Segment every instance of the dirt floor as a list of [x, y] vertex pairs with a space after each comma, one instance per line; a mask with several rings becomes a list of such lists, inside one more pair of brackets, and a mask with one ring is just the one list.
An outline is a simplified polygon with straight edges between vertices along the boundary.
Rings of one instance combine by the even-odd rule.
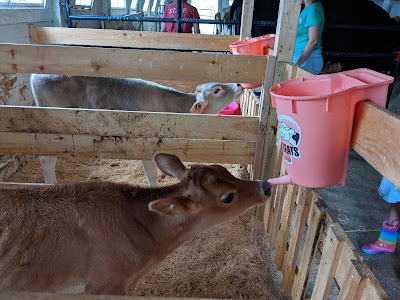
[[[276, 269], [273, 255], [268, 243], [268, 238], [263, 232], [250, 232], [249, 227], [251, 212], [240, 217], [215, 227], [187, 242], [170, 255], [157, 269], [145, 277], [130, 291], [130, 295], [145, 296], [188, 297], [238, 299], [284, 299], [280, 284], [281, 280], [281, 275]], [[91, 159], [59, 158], [57, 164], [57, 178], [59, 182], [86, 180], [108, 180], [146, 185], [146, 181], [141, 163], [136, 161], [113, 160], [107, 159]], [[37, 159], [33, 158], [15, 174], [7, 180], [11, 182], [43, 182], [41, 170]], [[237, 165], [225, 165], [236, 177], [243, 177], [243, 168]], [[159, 176], [160, 184], [167, 184], [172, 182], [171, 178]]]

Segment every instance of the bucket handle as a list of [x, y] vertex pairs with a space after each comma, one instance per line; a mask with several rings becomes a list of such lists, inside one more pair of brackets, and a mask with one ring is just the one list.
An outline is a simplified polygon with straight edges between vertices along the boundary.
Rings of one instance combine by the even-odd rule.
[[[296, 100], [295, 100], [291, 98], [289, 101], [290, 101], [290, 103], [291, 113], [296, 114]], [[330, 106], [330, 101], [329, 97], [326, 97], [325, 104], [325, 111], [328, 112], [329, 112]]]
[[291, 113], [296, 114], [296, 109], [295, 100], [291, 99], [290, 98], [291, 109]]
[[329, 97], [326, 97], [325, 111], [328, 112], [329, 112], [329, 103], [330, 105]]

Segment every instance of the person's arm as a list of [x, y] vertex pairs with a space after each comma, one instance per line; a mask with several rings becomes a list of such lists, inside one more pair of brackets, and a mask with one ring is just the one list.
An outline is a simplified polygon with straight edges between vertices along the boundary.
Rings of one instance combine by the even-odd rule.
[[200, 34], [200, 32], [199, 23], [194, 23], [193, 25], [194, 33], [196, 34]]
[[[200, 34], [200, 28], [199, 23], [193, 23], [193, 30], [195, 34]], [[200, 19], [200, 16], [197, 9], [195, 7], [194, 9], [194, 14], [193, 18], [196, 19]]]
[[309, 26], [308, 31], [309, 39], [301, 55], [296, 63], [298, 65], [300, 65], [304, 63], [309, 57], [314, 50], [316, 45], [317, 45], [319, 36], [320, 26]]
[[[167, 5], [164, 10], [162, 18], [166, 18], [168, 17], [167, 14], [168, 8], [169, 10], [169, 5]], [[166, 24], [165, 22], [161, 22], [161, 32], [166, 32]]]

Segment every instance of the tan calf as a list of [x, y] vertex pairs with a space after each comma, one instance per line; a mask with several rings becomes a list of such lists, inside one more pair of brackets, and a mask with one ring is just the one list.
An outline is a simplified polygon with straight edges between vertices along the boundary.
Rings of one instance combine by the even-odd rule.
[[18, 186], [1, 186], [0, 191], [0, 290], [67, 292], [85, 292], [99, 294], [125, 294], [138, 279], [156, 267], [170, 253], [188, 239], [214, 225], [238, 216], [253, 206], [265, 203], [271, 192], [269, 183], [265, 181], [250, 181], [237, 179], [221, 166], [217, 165], [208, 166], [196, 165], [186, 168], [176, 156], [167, 154], [158, 154], [153, 158], [158, 167], [166, 174], [181, 179], [178, 183], [166, 187], [148, 188], [109, 182], [83, 182], [51, 186], [22, 187]]
[[[80, 108], [159, 112], [192, 113], [215, 114], [240, 97], [244, 89], [238, 83], [219, 83], [211, 82], [199, 85], [194, 93], [184, 92], [149, 81], [136, 78], [113, 78], [70, 76], [47, 74], [31, 74], [31, 87], [37, 106], [48, 107]], [[41, 156], [40, 160], [46, 183], [53, 184], [57, 183], [55, 171], [57, 157]], [[143, 164], [146, 177], [150, 186], [156, 186], [157, 180], [157, 168], [152, 161], [144, 160]]]

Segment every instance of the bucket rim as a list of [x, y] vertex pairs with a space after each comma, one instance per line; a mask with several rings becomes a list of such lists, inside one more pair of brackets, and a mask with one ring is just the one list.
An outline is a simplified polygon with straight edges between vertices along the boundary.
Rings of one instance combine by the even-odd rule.
[[[308, 76], [299, 78], [295, 78], [280, 82], [272, 86], [269, 90], [271, 95], [287, 100], [313, 100], [322, 99], [330, 97], [334, 95], [339, 95], [346, 92], [353, 90], [362, 89], [368, 86], [368, 88], [373, 87], [386, 85], [391, 84], [394, 80], [394, 78], [388, 75], [384, 74], [365, 68], [357, 69], [341, 72], [329, 74], [315, 75]], [[282, 95], [275, 93], [284, 86], [291, 83], [302, 82], [311, 80], [319, 80], [322, 78], [329, 78], [342, 77], [344, 76], [351, 78], [360, 82], [361, 84], [344, 89], [336, 92], [310, 96]], [[382, 81], [374, 83], [367, 83], [350, 75], [356, 73], [367, 73], [376, 77], [380, 77]]]
[[229, 44], [229, 47], [234, 47], [246, 44], [263, 42], [267, 40], [273, 39], [277, 38], [275, 34], [268, 34], [260, 36], [249, 38], [250, 39], [240, 40]]

